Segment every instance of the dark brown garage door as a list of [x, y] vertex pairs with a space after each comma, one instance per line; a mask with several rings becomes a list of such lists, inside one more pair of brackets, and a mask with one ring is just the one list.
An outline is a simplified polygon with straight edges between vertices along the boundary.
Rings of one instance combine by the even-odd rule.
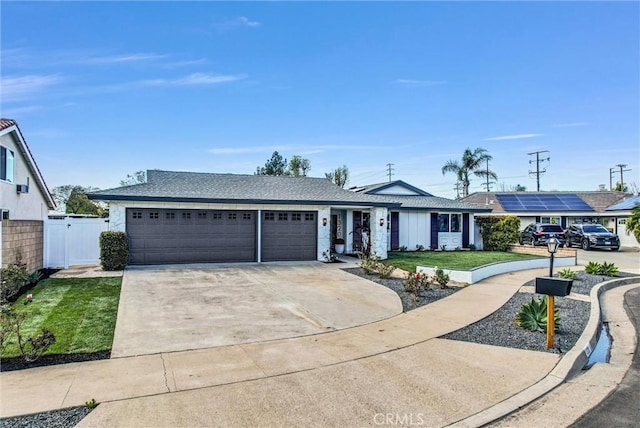
[[257, 212], [252, 211], [146, 209], [131, 209], [127, 210], [127, 230], [130, 246], [130, 263], [137, 264], [191, 263], [208, 262], [237, 262], [256, 261], [256, 230]]
[[284, 211], [263, 211], [262, 216], [262, 261], [317, 260], [316, 248], [317, 240], [317, 212]]

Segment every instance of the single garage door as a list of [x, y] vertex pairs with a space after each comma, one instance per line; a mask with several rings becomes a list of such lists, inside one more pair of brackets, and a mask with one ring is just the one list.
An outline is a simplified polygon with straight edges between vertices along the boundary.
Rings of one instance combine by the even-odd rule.
[[317, 212], [283, 211], [263, 211], [262, 216], [262, 261], [317, 260], [316, 248], [317, 244]]
[[204, 262], [239, 262], [256, 261], [256, 231], [257, 211], [151, 209], [137, 209], [129, 208], [127, 212], [127, 231], [129, 238], [131, 264], [199, 263]]

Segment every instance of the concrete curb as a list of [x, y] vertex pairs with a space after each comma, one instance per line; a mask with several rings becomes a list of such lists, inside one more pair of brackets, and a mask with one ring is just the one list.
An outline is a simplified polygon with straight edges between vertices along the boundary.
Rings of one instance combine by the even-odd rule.
[[573, 348], [564, 356], [547, 376], [535, 384], [515, 395], [491, 407], [448, 426], [449, 427], [477, 427], [484, 426], [503, 418], [529, 404], [556, 388], [568, 379], [579, 373], [586, 363], [598, 339], [602, 324], [601, 298], [606, 291], [620, 286], [638, 283], [640, 286], [640, 276], [610, 280], [600, 284], [592, 289], [590, 293], [591, 306], [589, 320], [582, 334]]

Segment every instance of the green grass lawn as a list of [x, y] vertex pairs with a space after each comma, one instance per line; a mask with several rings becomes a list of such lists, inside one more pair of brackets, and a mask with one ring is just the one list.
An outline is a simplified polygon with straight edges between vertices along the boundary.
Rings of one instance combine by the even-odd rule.
[[[46, 327], [54, 333], [56, 341], [44, 355], [85, 353], [89, 353], [111, 349], [115, 326], [122, 278], [116, 277], [104, 278], [50, 278], [42, 281], [29, 292], [33, 295], [32, 303], [24, 305], [25, 295], [12, 304], [15, 311], [27, 313], [21, 330], [23, 338], [39, 334], [42, 327]], [[1, 356], [7, 358], [21, 356], [14, 336]]]
[[426, 252], [392, 252], [388, 253], [388, 258], [384, 263], [391, 264], [408, 272], [415, 272], [417, 265], [425, 266], [436, 267], [446, 269], [470, 270], [477, 267], [497, 262], [531, 259], [538, 257], [533, 255], [505, 252], [483, 251], [447, 251], [439, 252], [430, 251]]

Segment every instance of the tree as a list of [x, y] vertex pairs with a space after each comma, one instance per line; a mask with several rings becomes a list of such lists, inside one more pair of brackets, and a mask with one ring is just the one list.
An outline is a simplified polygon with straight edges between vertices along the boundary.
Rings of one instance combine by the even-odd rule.
[[520, 185], [521, 184], [511, 185], [507, 185], [507, 184], [503, 182], [501, 183], [500, 184], [500, 189], [502, 192], [513, 191], [526, 191], [526, 186]]
[[288, 169], [285, 173], [285, 175], [289, 175], [297, 177], [306, 177], [310, 169], [310, 160], [297, 155], [294, 155], [289, 163]]
[[87, 198], [87, 190], [81, 186], [74, 186], [66, 202], [66, 213], [82, 214], [86, 214], [100, 216], [104, 216], [104, 209], [92, 201]]
[[466, 148], [463, 154], [461, 162], [455, 160], [449, 160], [442, 168], [442, 174], [444, 175], [449, 172], [456, 174], [458, 181], [462, 182], [463, 190], [463, 197], [469, 196], [470, 173], [478, 177], [487, 178], [497, 180], [497, 174], [487, 168], [483, 169], [485, 163], [491, 160], [492, 156], [483, 148], [477, 148], [472, 152], [470, 148]]
[[85, 187], [78, 185], [74, 185], [68, 184], [55, 187], [52, 190], [52, 195], [55, 202], [59, 210], [69, 213], [70, 211], [67, 210], [67, 203], [74, 189], [81, 189], [84, 194], [94, 191], [99, 190], [98, 188], [89, 186]]
[[120, 181], [120, 186], [129, 186], [133, 185], [146, 183], [146, 171], [142, 170], [138, 171], [137, 171], [131, 175], [127, 174], [127, 177], [123, 180]]
[[637, 241], [640, 243], [640, 205], [636, 205], [632, 210], [631, 216], [627, 219], [626, 226], [626, 230], [627, 234], [633, 233]]
[[628, 192], [629, 190], [628, 186], [625, 183], [624, 187], [623, 184], [621, 182], [617, 182], [613, 190], [615, 191], [624, 192]]
[[266, 162], [264, 167], [257, 166], [256, 170], [255, 175], [261, 175], [280, 176], [285, 175], [286, 170], [287, 166], [287, 160], [282, 157], [278, 152], [279, 151], [274, 151], [271, 158]]
[[332, 182], [342, 188], [346, 185], [349, 179], [349, 171], [348, 166], [344, 165], [339, 167], [332, 171], [325, 173], [325, 177]]

